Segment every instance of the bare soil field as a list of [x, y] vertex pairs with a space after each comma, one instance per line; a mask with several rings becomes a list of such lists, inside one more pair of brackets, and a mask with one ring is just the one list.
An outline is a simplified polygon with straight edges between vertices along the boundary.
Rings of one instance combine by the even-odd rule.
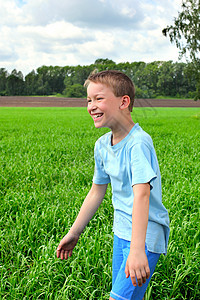
[[[86, 99], [74, 98], [69, 98], [47, 97], [41, 97], [21, 96], [0, 96], [0, 107], [87, 107]], [[189, 100], [185, 100], [177, 99], [179, 100], [165, 99], [136, 99], [134, 106], [137, 107], [200, 107], [200, 101]]]

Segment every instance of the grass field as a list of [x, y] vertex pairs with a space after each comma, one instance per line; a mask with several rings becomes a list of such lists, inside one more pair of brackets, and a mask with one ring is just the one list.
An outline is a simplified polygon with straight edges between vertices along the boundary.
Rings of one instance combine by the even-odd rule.
[[[86, 195], [90, 188], [93, 174], [94, 163], [93, 158], [93, 149], [96, 139], [108, 130], [104, 129], [95, 129], [92, 121], [84, 108], [0, 108], [0, 242], [1, 246], [0, 263], [0, 299], [68, 299], [72, 300], [79, 299], [84, 300], [91, 299], [108, 299], [111, 286], [112, 232], [113, 211], [111, 201], [111, 192], [110, 187], [100, 208], [93, 219], [85, 230], [74, 251], [73, 257], [66, 261], [56, 259], [56, 249], [60, 240], [72, 224]], [[133, 119], [137, 122], [152, 136], [160, 165], [162, 177], [163, 201], [169, 212], [171, 224], [171, 229], [168, 254], [161, 257], [145, 297], [145, 300], [200, 299], [200, 271], [199, 267], [200, 257], [199, 197], [200, 193], [199, 182], [200, 159], [199, 152], [200, 108], [138, 108], [133, 110]]]

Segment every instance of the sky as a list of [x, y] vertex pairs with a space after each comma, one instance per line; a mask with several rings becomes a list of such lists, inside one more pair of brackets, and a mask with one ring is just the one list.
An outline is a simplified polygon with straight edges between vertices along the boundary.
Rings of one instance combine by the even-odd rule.
[[170, 43], [169, 38], [162, 36], [162, 29], [169, 25], [173, 24], [174, 18], [178, 16], [178, 12], [181, 11], [181, 0], [70, 0], [0, 0], [0, 68], [4, 68], [9, 72], [16, 69], [25, 75], [43, 65], [50, 66], [64, 66], [89, 65], [93, 63], [99, 58], [107, 58], [112, 60], [117, 63], [139, 61], [150, 62], [158, 60], [165, 61], [169, 60], [178, 61], [178, 50], [175, 45]]

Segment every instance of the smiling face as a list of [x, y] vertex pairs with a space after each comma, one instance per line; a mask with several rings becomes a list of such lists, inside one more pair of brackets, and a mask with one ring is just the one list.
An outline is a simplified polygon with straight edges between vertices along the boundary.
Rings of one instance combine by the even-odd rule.
[[94, 124], [96, 128], [107, 127], [111, 129], [112, 131], [117, 125], [118, 115], [120, 112], [120, 106], [122, 101], [122, 97], [116, 97], [113, 92], [112, 89], [104, 84], [98, 83], [90, 82], [87, 89], [87, 95], [88, 93], [87, 100], [88, 104], [87, 108], [89, 113], [93, 119], [94, 120]]

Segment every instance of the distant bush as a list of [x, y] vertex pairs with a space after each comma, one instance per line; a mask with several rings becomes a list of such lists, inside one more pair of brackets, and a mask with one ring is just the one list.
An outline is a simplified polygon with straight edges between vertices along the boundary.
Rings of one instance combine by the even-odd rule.
[[68, 87], [66, 87], [63, 93], [64, 96], [68, 97], [81, 98], [86, 97], [86, 91], [85, 87], [84, 87], [80, 84], [75, 84], [73, 85], [72, 85]]

